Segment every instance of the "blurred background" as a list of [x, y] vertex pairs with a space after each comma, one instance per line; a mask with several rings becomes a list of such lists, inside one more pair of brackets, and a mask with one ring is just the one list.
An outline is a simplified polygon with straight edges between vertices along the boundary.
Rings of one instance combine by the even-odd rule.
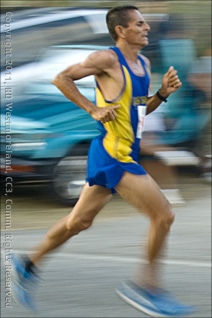
[[[158, 90], [164, 73], [171, 64], [176, 68], [183, 83], [182, 88], [165, 102], [152, 115], [147, 116], [141, 146], [141, 163], [157, 182], [173, 207], [176, 217], [170, 238], [168, 258], [164, 261], [167, 287], [183, 302], [197, 306], [197, 311], [191, 317], [211, 317], [211, 0], [127, 1], [35, 1], [1, 0], [1, 157], [1, 228], [3, 246], [2, 250], [1, 309], [2, 317], [29, 317], [29, 314], [7, 297], [10, 277], [6, 266], [10, 264], [7, 256], [14, 251], [28, 252], [55, 221], [68, 214], [77, 200], [84, 182], [87, 154], [90, 142], [98, 133], [95, 123], [89, 115], [70, 102], [51, 84], [51, 80], [57, 73], [71, 64], [82, 60], [93, 51], [104, 49], [113, 44], [107, 32], [104, 15], [111, 6], [130, 4], [138, 6], [151, 28], [149, 35], [149, 45], [141, 52], [151, 60], [152, 76], [152, 94]], [[144, 247], [146, 240], [147, 220], [141, 218], [137, 211], [116, 195], [97, 217], [92, 231], [82, 233], [65, 246], [59, 256], [51, 255], [54, 261], [46, 266], [42, 276], [45, 281], [38, 290], [39, 311], [35, 317], [145, 317], [141, 314], [114, 297], [113, 291], [120, 281], [130, 277], [132, 271], [145, 256], [141, 251], [140, 244]], [[80, 91], [91, 101], [95, 100], [95, 84], [92, 76], [76, 83]]]
[[[95, 122], [86, 114], [64, 98], [60, 92], [51, 84], [51, 79], [60, 71], [72, 64], [80, 61], [93, 51], [103, 49], [114, 44], [108, 34], [105, 22], [105, 14], [111, 6], [127, 4], [128, 1], [28, 1], [2, 1], [1, 6], [1, 156], [1, 174], [3, 178], [3, 191], [5, 191], [5, 177], [9, 173], [13, 182], [13, 186], [22, 184], [49, 183], [54, 194], [63, 203], [74, 204], [78, 197], [84, 181], [87, 153], [90, 141], [98, 133]], [[130, 3], [139, 7], [146, 20], [150, 25], [149, 45], [141, 52], [150, 59], [152, 72], [152, 94], [159, 88], [163, 74], [172, 65], [176, 68], [183, 84], [182, 88], [155, 112], [146, 118], [145, 129], [141, 146], [141, 162], [163, 189], [176, 196], [174, 200], [181, 200], [178, 189], [178, 174], [191, 173], [206, 182], [211, 183], [211, 0], [193, 1], [143, 1], [131, 1]], [[91, 77], [77, 82], [79, 90], [91, 101], [95, 101], [94, 88], [94, 79]]]

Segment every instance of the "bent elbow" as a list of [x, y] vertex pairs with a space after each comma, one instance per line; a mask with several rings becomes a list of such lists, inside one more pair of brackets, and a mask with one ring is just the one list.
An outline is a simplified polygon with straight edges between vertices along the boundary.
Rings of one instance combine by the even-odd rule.
[[60, 82], [60, 77], [61, 77], [59, 73], [58, 75], [53, 78], [51, 82], [53, 83], [51, 84], [55, 84], [53, 85], [58, 86]]

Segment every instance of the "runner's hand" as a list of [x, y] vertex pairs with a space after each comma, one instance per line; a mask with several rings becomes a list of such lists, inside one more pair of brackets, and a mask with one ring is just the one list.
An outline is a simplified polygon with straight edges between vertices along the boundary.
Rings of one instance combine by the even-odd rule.
[[162, 86], [160, 90], [161, 95], [165, 97], [169, 96], [172, 93], [178, 90], [182, 85], [182, 83], [179, 78], [176, 71], [172, 65], [164, 75], [162, 79]]
[[93, 110], [91, 114], [92, 118], [101, 122], [101, 123], [105, 123], [111, 121], [112, 121], [116, 118], [117, 114], [115, 110], [121, 107], [119, 106], [121, 105], [115, 105], [115, 106], [97, 107]]

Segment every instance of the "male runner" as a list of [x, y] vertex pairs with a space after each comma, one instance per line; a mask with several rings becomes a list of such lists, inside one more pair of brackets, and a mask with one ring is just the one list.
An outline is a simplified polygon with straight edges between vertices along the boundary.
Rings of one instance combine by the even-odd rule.
[[[37, 279], [36, 266], [47, 253], [60, 246], [70, 238], [91, 226], [94, 218], [111, 198], [113, 192], [117, 192], [124, 200], [130, 203], [149, 218], [150, 222], [149, 240], [146, 254], [147, 266], [139, 276], [121, 286], [117, 292], [123, 299], [135, 307], [155, 317], [185, 316], [191, 312], [191, 308], [177, 302], [168, 294], [161, 289], [157, 261], [162, 251], [174, 217], [173, 211], [157, 185], [138, 162], [139, 158], [139, 149], [144, 121], [144, 117], [156, 109], [171, 94], [178, 90], [182, 84], [177, 76], [177, 72], [172, 66], [163, 77], [161, 87], [155, 95], [149, 97], [150, 77], [150, 64], [147, 58], [139, 54], [140, 50], [148, 44], [148, 33], [150, 28], [136, 6], [123, 6], [111, 9], [107, 14], [106, 20], [109, 31], [115, 42], [115, 46], [105, 51], [99, 51], [91, 54], [85, 61], [69, 67], [58, 75], [53, 82], [67, 98], [86, 111], [98, 122], [100, 135], [92, 141], [89, 153], [86, 183], [78, 201], [71, 213], [62, 219], [49, 230], [43, 241], [27, 259], [20, 259], [13, 255], [12, 259], [15, 275], [13, 291], [17, 300], [26, 307], [33, 308], [32, 290]], [[94, 74], [97, 83], [96, 92], [96, 106], [79, 92], [74, 81]]]

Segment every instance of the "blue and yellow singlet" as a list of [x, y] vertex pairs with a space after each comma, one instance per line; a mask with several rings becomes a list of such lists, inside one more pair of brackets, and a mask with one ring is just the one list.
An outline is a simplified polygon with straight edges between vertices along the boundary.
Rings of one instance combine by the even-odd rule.
[[117, 115], [115, 120], [104, 123], [98, 122], [98, 127], [101, 134], [93, 140], [89, 151], [87, 173], [86, 181], [91, 185], [97, 184], [113, 190], [120, 180], [124, 172], [127, 171], [136, 174], [147, 174], [142, 166], [138, 164], [139, 156], [139, 147], [143, 129], [146, 110], [146, 104], [150, 82], [149, 74], [144, 60], [139, 55], [138, 57], [143, 67], [145, 72], [143, 76], [139, 76], [132, 72], [120, 50], [116, 47], [109, 48], [114, 50], [118, 57], [123, 75], [124, 79], [124, 86], [119, 97], [115, 100], [109, 101], [105, 100], [98, 85], [96, 88], [96, 106], [101, 107], [116, 105], [120, 105], [120, 108], [116, 110]]

